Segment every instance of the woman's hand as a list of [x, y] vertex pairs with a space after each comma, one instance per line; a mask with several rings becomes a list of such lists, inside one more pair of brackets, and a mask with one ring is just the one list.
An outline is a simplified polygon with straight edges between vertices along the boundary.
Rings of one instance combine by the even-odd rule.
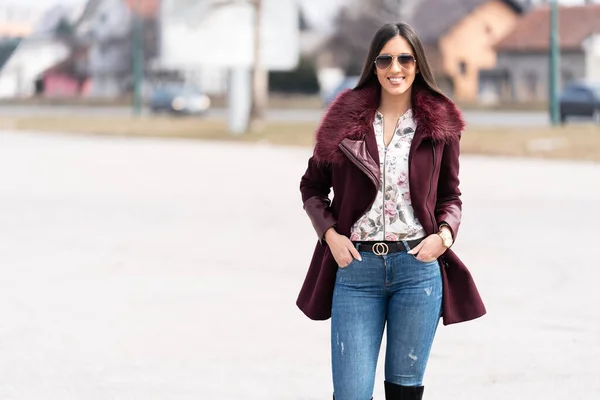
[[360, 254], [348, 237], [340, 234], [332, 227], [325, 232], [325, 240], [328, 245], [335, 260], [340, 268], [343, 268], [347, 266], [355, 259], [362, 261]]
[[431, 262], [435, 260], [443, 254], [447, 249], [443, 244], [442, 238], [437, 234], [431, 234], [418, 244], [415, 248], [411, 249], [408, 253], [414, 255], [419, 260], [425, 262]]

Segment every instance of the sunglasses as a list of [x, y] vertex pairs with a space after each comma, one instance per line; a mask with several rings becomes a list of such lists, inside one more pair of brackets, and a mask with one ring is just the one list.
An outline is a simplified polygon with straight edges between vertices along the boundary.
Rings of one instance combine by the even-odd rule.
[[374, 62], [377, 69], [383, 70], [389, 68], [392, 64], [395, 58], [397, 58], [399, 64], [402, 68], [407, 69], [412, 69], [416, 63], [416, 59], [410, 54], [401, 54], [396, 56], [388, 55], [381, 55], [377, 56]]

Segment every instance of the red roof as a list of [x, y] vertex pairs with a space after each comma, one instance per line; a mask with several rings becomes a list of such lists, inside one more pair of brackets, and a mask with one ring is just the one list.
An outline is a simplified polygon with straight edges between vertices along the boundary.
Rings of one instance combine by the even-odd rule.
[[[545, 51], [549, 49], [550, 9], [547, 5], [532, 10], [521, 18], [512, 32], [498, 43], [496, 47], [497, 51]], [[583, 6], [559, 7], [559, 45], [562, 50], [580, 49], [584, 40], [594, 34], [600, 34], [600, 4], [592, 4]]]
[[140, 12], [142, 16], [147, 17], [153, 17], [158, 15], [160, 10], [160, 0], [124, 0], [127, 5], [136, 12]]

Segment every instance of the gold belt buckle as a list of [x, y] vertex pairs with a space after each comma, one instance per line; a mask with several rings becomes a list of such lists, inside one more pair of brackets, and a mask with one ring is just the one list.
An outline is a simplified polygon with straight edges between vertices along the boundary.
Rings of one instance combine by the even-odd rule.
[[389, 246], [385, 243], [375, 243], [373, 246], [373, 253], [376, 255], [380, 256], [387, 255], [389, 252]]

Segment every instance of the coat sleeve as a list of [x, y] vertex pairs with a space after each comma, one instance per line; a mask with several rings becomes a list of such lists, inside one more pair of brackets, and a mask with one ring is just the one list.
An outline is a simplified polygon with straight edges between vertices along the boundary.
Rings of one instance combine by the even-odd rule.
[[323, 242], [325, 232], [337, 222], [330, 208], [330, 203], [329, 194], [332, 186], [331, 169], [331, 165], [327, 164], [317, 163], [313, 156], [309, 159], [307, 169], [300, 182], [300, 188], [304, 209], [308, 215], [321, 243]]
[[444, 223], [448, 225], [452, 232], [453, 239], [456, 240], [462, 217], [462, 208], [461, 193], [459, 187], [459, 167], [460, 145], [460, 136], [446, 143], [443, 150], [440, 172], [437, 191], [437, 201], [435, 214], [438, 226]]

